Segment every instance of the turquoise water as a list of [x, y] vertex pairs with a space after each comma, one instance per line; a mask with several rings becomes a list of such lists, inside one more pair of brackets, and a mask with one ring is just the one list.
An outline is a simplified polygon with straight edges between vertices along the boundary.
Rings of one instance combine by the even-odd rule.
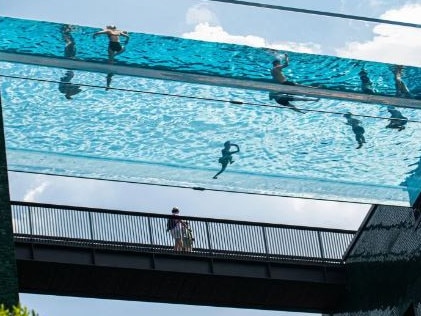
[[[131, 38], [126, 51], [117, 58], [116, 64], [127, 65], [134, 67], [139, 67], [168, 70], [261, 81], [271, 81], [270, 70], [272, 60], [281, 53], [266, 49], [230, 44], [214, 43], [140, 33], [132, 33]], [[396, 92], [393, 74], [393, 65], [327, 56], [289, 52], [290, 60], [290, 66], [284, 70], [289, 80], [305, 85], [315, 86], [335, 90], [361, 92], [361, 80], [358, 74], [363, 67], [366, 71], [377, 94], [395, 96]], [[3, 17], [0, 20], [0, 52], [49, 56], [63, 58], [64, 45], [62, 24], [25, 20]], [[103, 62], [107, 60], [107, 40], [105, 36], [93, 40], [92, 34], [99, 29], [79, 26], [74, 26], [70, 32], [76, 46], [76, 52], [75, 59], [82, 60]], [[402, 72], [402, 79], [410, 91], [413, 98], [421, 98], [421, 68], [406, 66]]]
[[[10, 170], [157, 184], [171, 185], [264, 194], [408, 206], [420, 191], [419, 164], [421, 138], [421, 111], [405, 108], [399, 109], [410, 121], [402, 131], [387, 128], [389, 115], [386, 106], [325, 99], [315, 102], [294, 101], [295, 106], [309, 110], [304, 114], [286, 108], [262, 106], [278, 104], [269, 100], [267, 92], [234, 89], [114, 75], [111, 86], [120, 90], [81, 86], [82, 91], [69, 100], [59, 91], [59, 82], [68, 70], [2, 62], [0, 66], [8, 164]], [[233, 155], [234, 162], [217, 179], [212, 178], [220, 168], [218, 161], [224, 143], [227, 139], [239, 145], [241, 152]], [[355, 114], [375, 117], [356, 116], [365, 130], [366, 143], [358, 150], [354, 134], [342, 114], [349, 111]], [[105, 86], [106, 74], [75, 71], [72, 83]], [[196, 98], [234, 100], [252, 104], [237, 104]], [[12, 76], [32, 78], [36, 80], [3, 77]], [[178, 97], [136, 91], [179, 95]]]

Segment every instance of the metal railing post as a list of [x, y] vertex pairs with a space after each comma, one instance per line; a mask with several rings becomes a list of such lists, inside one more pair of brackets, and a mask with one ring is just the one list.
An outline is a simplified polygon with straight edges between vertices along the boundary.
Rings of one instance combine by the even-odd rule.
[[266, 228], [267, 227], [261, 226], [264, 240], [265, 253], [267, 258], [269, 257], [269, 250], [267, 237]]
[[92, 212], [87, 213], [89, 214], [89, 219], [90, 235], [91, 243], [93, 243], [94, 237], [93, 223], [92, 218]]
[[31, 238], [30, 236], [31, 240], [33, 237], [33, 225], [32, 221], [33, 223], [32, 214], [32, 207], [30, 206], [28, 206], [29, 216], [29, 230], [30, 234]]
[[322, 240], [321, 233], [320, 231], [317, 231], [317, 233], [319, 244], [321, 259], [325, 259], [325, 256], [323, 244]]
[[206, 221], [205, 223], [207, 239], [208, 243], [208, 246], [209, 254], [212, 254], [212, 246], [210, 233], [209, 226], [209, 222]]
[[152, 249], [154, 249], [153, 235], [151, 221], [151, 217], [148, 216], [147, 218], [149, 235], [149, 241]]

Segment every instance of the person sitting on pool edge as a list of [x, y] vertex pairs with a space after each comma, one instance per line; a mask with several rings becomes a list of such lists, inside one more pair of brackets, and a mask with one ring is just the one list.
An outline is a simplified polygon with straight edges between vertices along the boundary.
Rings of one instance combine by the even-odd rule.
[[123, 53], [125, 49], [125, 47], [121, 45], [120, 40], [120, 36], [122, 36], [126, 38], [125, 45], [127, 45], [129, 40], [129, 36], [127, 32], [126, 31], [118, 30], [116, 26], [112, 25], [107, 25], [106, 28], [101, 31], [95, 32], [93, 35], [94, 38], [99, 35], [107, 35], [109, 39], [108, 54], [108, 59], [110, 64], [114, 61], [114, 57], [119, 54]]
[[[230, 142], [231, 141], [227, 141], [224, 143], [224, 147], [221, 151], [222, 155], [223, 156], [219, 158], [218, 162], [222, 165], [221, 170], [212, 178], [217, 180], [217, 176], [224, 172], [228, 164], [232, 164], [234, 162], [232, 158], [232, 154], [237, 153], [240, 151], [239, 146]], [[236, 147], [235, 151], [230, 151], [231, 146], [232, 147]]]

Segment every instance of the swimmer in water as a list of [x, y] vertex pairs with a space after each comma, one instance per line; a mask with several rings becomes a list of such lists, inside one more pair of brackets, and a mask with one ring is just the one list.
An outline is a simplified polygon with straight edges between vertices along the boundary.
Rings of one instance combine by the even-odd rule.
[[388, 106], [387, 109], [391, 116], [389, 120], [390, 120], [389, 124], [385, 127], [387, 128], [396, 129], [399, 131], [401, 131], [405, 129], [405, 125], [407, 124], [408, 120], [408, 118], [402, 115], [402, 113], [393, 106]]
[[300, 97], [298, 97], [290, 95], [282, 94], [274, 92], [270, 92], [269, 95], [269, 99], [271, 100], [273, 99], [281, 106], [289, 108], [297, 112], [302, 113], [307, 113], [297, 108], [294, 104], [290, 103], [290, 101], [304, 101], [308, 102], [313, 101], [317, 101], [320, 99], [315, 99]]
[[351, 126], [352, 128], [353, 133], [354, 131], [356, 142], [357, 140], [358, 145], [357, 149], [361, 148], [366, 141], [364, 135], [365, 131], [363, 127], [361, 126], [360, 125], [361, 121], [352, 117], [352, 113], [349, 112], [343, 115], [347, 120], [346, 124]]
[[[221, 173], [225, 171], [226, 167], [234, 162], [232, 156], [232, 154], [238, 153], [240, 150], [238, 145], [234, 144], [229, 141], [224, 142], [224, 147], [221, 151], [222, 155], [219, 159], [218, 161], [222, 166], [221, 165], [221, 169], [213, 178], [213, 179], [217, 179], [217, 178]], [[230, 151], [231, 147], [235, 147], [236, 149], [232, 151]]]

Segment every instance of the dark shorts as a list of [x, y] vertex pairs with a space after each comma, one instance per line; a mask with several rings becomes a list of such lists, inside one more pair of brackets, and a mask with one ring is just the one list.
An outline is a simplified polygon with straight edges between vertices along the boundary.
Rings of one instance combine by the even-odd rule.
[[116, 52], [120, 52], [122, 49], [122, 47], [120, 43], [118, 42], [109, 42], [109, 50]]

